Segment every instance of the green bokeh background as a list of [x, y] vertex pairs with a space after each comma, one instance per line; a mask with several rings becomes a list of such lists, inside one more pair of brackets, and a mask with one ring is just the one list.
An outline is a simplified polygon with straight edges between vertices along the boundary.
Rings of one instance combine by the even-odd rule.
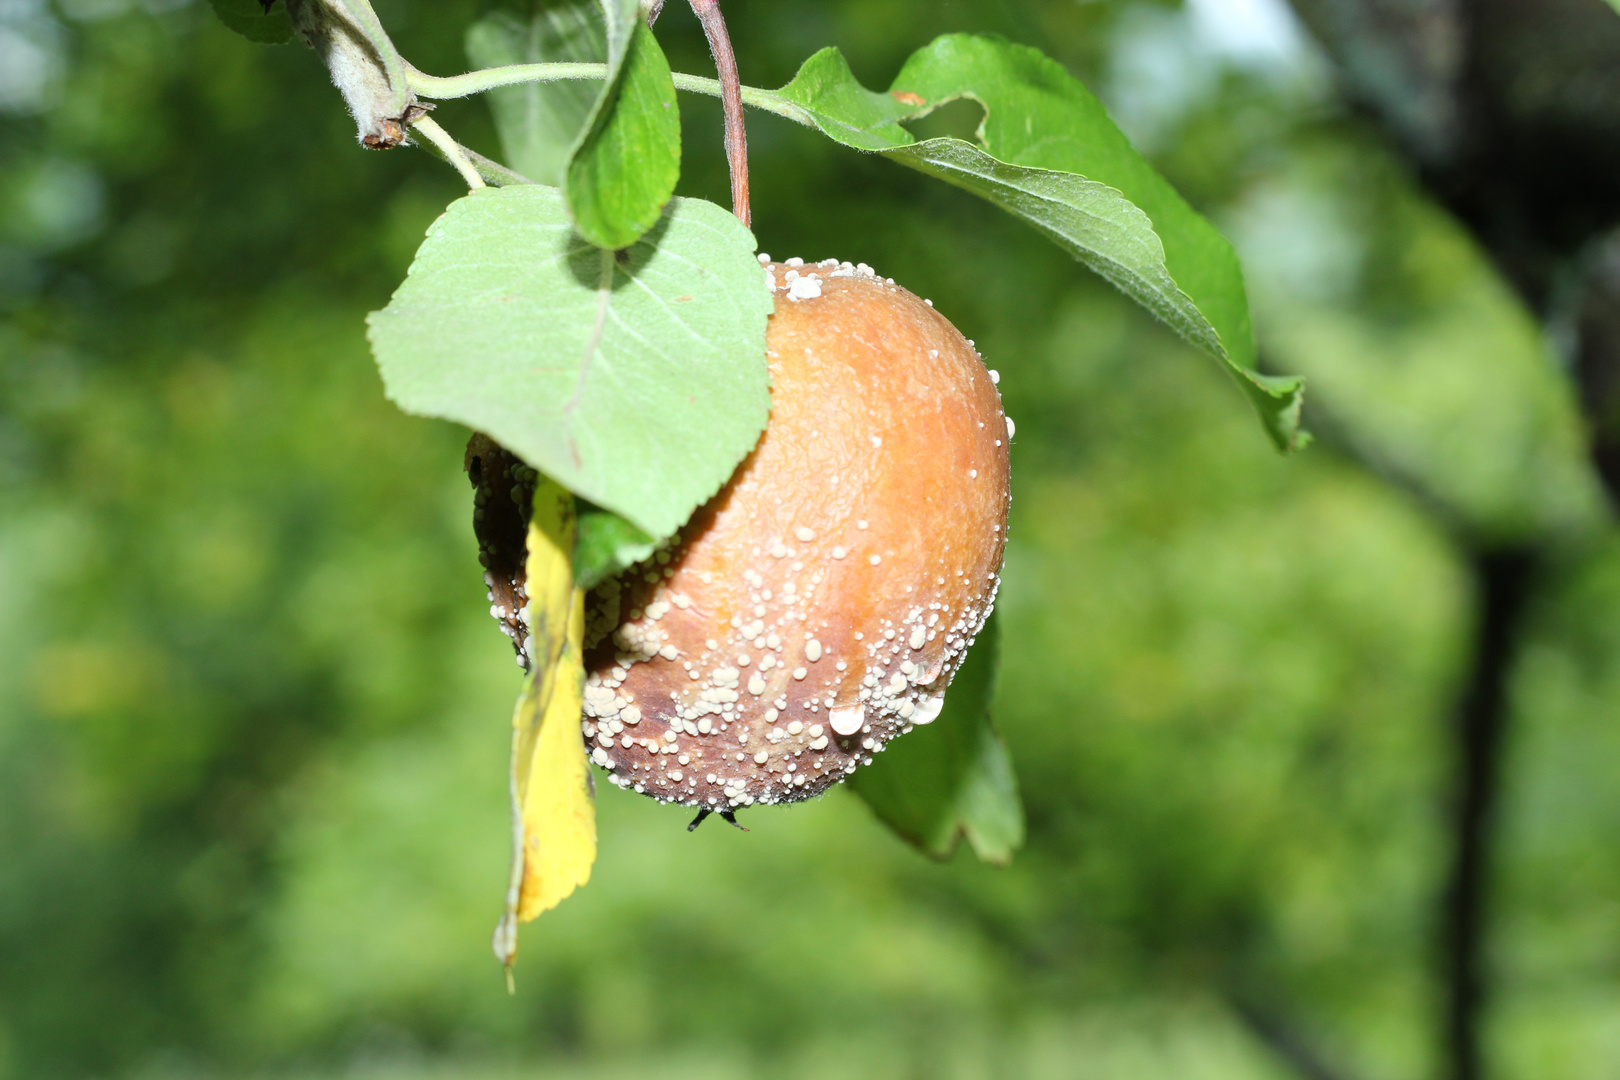
[[[767, 116], [750, 119], [756, 235], [771, 254], [866, 261], [937, 304], [987, 355], [1018, 428], [997, 714], [1023, 783], [1030, 842], [1009, 869], [927, 861], [892, 837], [849, 792], [687, 835], [684, 814], [601, 784], [601, 856], [591, 886], [527, 929], [513, 997], [487, 947], [505, 883], [507, 723], [520, 676], [483, 600], [458, 428], [403, 416], [385, 402], [363, 338], [363, 314], [384, 304], [431, 219], [459, 192], [456, 174], [421, 151], [361, 152], [336, 94], [308, 49], [251, 45], [187, 0], [0, 0], [0, 1077], [605, 1078], [1278, 1078], [1305, 1075], [1287, 1048], [1302, 1045], [1350, 1078], [1425, 1078], [1436, 1069], [1438, 895], [1447, 869], [1453, 709], [1475, 614], [1468, 551], [1529, 538], [1550, 548], [1516, 668], [1489, 958], [1497, 989], [1487, 1039], [1500, 1076], [1596, 1080], [1620, 1061], [1620, 558], [1555, 348], [1470, 242], [1343, 107], [1307, 41], [1235, 36], [1211, 6], [1024, 0], [727, 0], [745, 81], [779, 86], [814, 48], [837, 43], [869, 86], [884, 86], [909, 51], [945, 30], [995, 31], [1047, 50], [1096, 87], [1131, 134], [1240, 247], [1269, 364], [1311, 377], [1312, 422], [1332, 437], [1302, 455], [1280, 458], [1223, 374], [1032, 232], [966, 195]], [[462, 71], [471, 0], [378, 4], [406, 56], [434, 73]], [[716, 104], [682, 100], [687, 150], [679, 193], [726, 200]], [[658, 29], [677, 71], [709, 68], [696, 22], [673, 0]], [[447, 102], [435, 116], [466, 143], [497, 153], [483, 104]], [[956, 131], [976, 119], [959, 108], [929, 122]]]

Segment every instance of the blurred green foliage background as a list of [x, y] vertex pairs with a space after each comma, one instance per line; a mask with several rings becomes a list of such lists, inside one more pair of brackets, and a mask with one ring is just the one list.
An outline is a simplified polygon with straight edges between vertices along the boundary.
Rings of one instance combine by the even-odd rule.
[[[839, 44], [867, 85], [884, 86], [907, 53], [945, 30], [994, 31], [1047, 50], [1096, 88], [1129, 132], [1240, 247], [1270, 363], [1311, 377], [1311, 422], [1330, 437], [1303, 455], [1278, 457], [1223, 374], [1036, 235], [968, 196], [764, 115], [750, 117], [756, 235], [772, 255], [864, 260], [937, 304], [995, 365], [1018, 434], [997, 713], [1022, 779], [1030, 842], [1009, 869], [928, 862], [890, 835], [849, 792], [687, 835], [682, 812], [600, 785], [601, 857], [591, 886], [527, 929], [512, 998], [487, 947], [505, 883], [507, 723], [520, 676], [483, 600], [458, 428], [403, 416], [382, 399], [361, 319], [386, 301], [428, 224], [460, 188], [455, 173], [421, 151], [361, 152], [338, 97], [308, 49], [251, 45], [188, 0], [0, 0], [0, 1077], [638, 1077], [1421, 1078], [1438, 1070], [1438, 925], [1454, 767], [1450, 725], [1476, 615], [1469, 551], [1528, 538], [1549, 548], [1516, 665], [1488, 956], [1495, 987], [1486, 1038], [1497, 1075], [1555, 1080], [1611, 1076], [1620, 1052], [1620, 555], [1557, 352], [1459, 226], [1434, 206], [1334, 91], [1321, 59], [1282, 9], [1219, 0], [1175, 6], [1107, 0], [727, 0], [745, 82], [779, 86], [815, 47]], [[428, 72], [459, 72], [473, 0], [394, 0], [378, 7], [406, 56]], [[686, 99], [683, 194], [727, 200], [716, 103]], [[694, 19], [672, 1], [658, 28], [677, 71], [710, 68]], [[497, 153], [486, 106], [474, 99], [435, 114], [463, 142]], [[929, 121], [971, 128], [971, 109]]]

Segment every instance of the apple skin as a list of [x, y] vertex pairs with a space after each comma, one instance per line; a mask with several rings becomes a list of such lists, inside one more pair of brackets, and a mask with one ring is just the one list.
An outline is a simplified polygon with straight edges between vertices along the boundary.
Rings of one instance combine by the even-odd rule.
[[716, 810], [809, 799], [850, 774], [893, 738], [937, 717], [945, 690], [993, 606], [1003, 557], [1009, 501], [1008, 428], [995, 382], [971, 344], [928, 303], [860, 265], [789, 261], [765, 266], [777, 301], [766, 336], [774, 412], [760, 442], [727, 484], [656, 556], [596, 588], [587, 599], [585, 715], [581, 727], [588, 751], [615, 784], [661, 800]]

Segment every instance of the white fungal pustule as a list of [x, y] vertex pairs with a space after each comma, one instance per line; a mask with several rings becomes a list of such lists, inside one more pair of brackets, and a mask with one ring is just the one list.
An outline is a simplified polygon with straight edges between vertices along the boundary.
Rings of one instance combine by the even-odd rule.
[[829, 722], [833, 731], [840, 736], [850, 736], [861, 730], [865, 723], [865, 706], [860, 704], [832, 708], [829, 713]]
[[653, 557], [594, 589], [587, 603], [585, 737], [593, 760], [625, 779], [623, 785], [668, 802], [721, 809], [808, 799], [850, 774], [894, 737], [938, 718], [946, 687], [992, 606], [1005, 538], [1008, 434], [994, 382], [971, 346], [931, 307], [861, 264], [762, 261], [777, 300], [766, 338], [773, 397], [769, 428], [729, 484]]

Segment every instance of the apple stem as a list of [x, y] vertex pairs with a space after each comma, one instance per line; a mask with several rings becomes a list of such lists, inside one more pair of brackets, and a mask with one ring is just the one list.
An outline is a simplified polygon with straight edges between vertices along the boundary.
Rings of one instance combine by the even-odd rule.
[[747, 151], [741, 87], [735, 55], [718, 0], [689, 0], [703, 27], [716, 65], [720, 83], [724, 122], [724, 140], [730, 175], [734, 214], [745, 227], [751, 227]]

